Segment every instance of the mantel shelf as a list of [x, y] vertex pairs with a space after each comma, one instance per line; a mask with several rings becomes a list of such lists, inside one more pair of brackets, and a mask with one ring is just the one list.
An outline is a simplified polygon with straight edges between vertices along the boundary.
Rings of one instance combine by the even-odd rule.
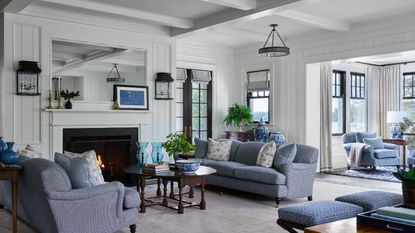
[[47, 112], [58, 113], [150, 113], [150, 111], [148, 110], [103, 110], [93, 109], [89, 110], [79, 109], [44, 109], [43, 111]]

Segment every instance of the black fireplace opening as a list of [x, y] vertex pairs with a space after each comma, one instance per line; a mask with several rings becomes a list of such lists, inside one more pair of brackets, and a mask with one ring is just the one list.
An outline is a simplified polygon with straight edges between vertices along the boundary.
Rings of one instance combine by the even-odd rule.
[[73, 128], [69, 129], [63, 129], [63, 150], [78, 153], [82, 153], [91, 150], [95, 150], [99, 164], [101, 168], [105, 181], [119, 181], [127, 185], [131, 184], [131, 176], [127, 174], [123, 171], [123, 168], [132, 165], [137, 164], [136, 153], [137, 152], [136, 143], [138, 140], [138, 128]]

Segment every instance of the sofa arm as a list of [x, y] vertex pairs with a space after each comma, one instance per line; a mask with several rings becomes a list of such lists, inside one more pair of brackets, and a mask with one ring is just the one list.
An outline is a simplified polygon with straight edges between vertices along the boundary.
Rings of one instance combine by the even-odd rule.
[[317, 162], [309, 164], [310, 163], [297, 163], [285, 164], [279, 167], [280, 172], [285, 175], [286, 179], [286, 184], [288, 193], [287, 196], [289, 198], [300, 198], [310, 196], [312, 196], [314, 180], [315, 175], [317, 166]]
[[386, 149], [395, 150], [399, 151], [400, 150], [400, 146], [395, 144], [387, 143], [383, 143], [383, 144], [385, 148]]
[[121, 183], [117, 182], [112, 182], [88, 188], [72, 190], [65, 192], [52, 191], [47, 193], [47, 197], [57, 225], [59, 232], [109, 232], [116, 228], [119, 223], [123, 221], [123, 205], [125, 189]]

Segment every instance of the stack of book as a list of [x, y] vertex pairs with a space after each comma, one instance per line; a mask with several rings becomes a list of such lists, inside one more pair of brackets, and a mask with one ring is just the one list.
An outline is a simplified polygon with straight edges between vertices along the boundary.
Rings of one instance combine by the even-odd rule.
[[143, 172], [150, 173], [164, 173], [169, 171], [169, 165], [167, 164], [145, 164], [143, 170]]
[[378, 209], [375, 214], [374, 212], [372, 215], [374, 217], [392, 221], [399, 222], [412, 225], [415, 225], [415, 209], [413, 209], [402, 207], [385, 207]]

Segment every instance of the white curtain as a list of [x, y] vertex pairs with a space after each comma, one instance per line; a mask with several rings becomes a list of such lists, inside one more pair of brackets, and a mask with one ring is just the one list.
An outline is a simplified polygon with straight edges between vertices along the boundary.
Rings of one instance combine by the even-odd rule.
[[368, 113], [369, 131], [376, 131], [382, 138], [389, 138], [389, 128], [386, 122], [386, 116], [388, 111], [399, 111], [400, 87], [400, 81], [401, 73], [399, 65], [391, 65], [389, 66], [376, 67], [374, 66], [367, 66], [368, 92]]
[[320, 70], [321, 94], [320, 98], [321, 104], [321, 123], [320, 136], [321, 134], [320, 143], [320, 157], [321, 155], [320, 164], [320, 171], [327, 171], [332, 169], [331, 140], [332, 134], [331, 130], [332, 124], [332, 66], [330, 62], [326, 63], [321, 63]]

